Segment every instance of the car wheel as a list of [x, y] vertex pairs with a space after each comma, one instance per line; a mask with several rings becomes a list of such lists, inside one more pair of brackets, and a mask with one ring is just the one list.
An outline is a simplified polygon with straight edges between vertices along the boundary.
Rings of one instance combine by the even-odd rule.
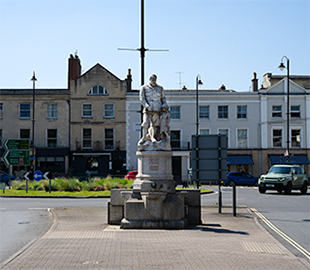
[[235, 181], [231, 180], [229, 182], [229, 186], [233, 187], [234, 186], [236, 185]]
[[261, 186], [259, 186], [259, 193], [264, 194], [266, 192], [266, 188]]
[[302, 194], [306, 194], [307, 193], [308, 185], [307, 187], [307, 182], [304, 182], [304, 183], [301, 189], [300, 190]]
[[292, 183], [290, 182], [288, 183], [287, 184], [287, 185], [285, 189], [285, 194], [290, 194], [292, 189]]
[[254, 184], [254, 186], [258, 186], [258, 181], [255, 181]]

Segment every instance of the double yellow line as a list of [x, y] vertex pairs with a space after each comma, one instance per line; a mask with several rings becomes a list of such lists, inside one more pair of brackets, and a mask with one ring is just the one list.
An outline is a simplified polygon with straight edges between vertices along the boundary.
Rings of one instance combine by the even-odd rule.
[[310, 260], [310, 252], [305, 249], [280, 230], [276, 227], [266, 218], [259, 212], [254, 208], [251, 208], [251, 211], [255, 213], [266, 225], [279, 235], [285, 240], [289, 243], [304, 255], [306, 258]]

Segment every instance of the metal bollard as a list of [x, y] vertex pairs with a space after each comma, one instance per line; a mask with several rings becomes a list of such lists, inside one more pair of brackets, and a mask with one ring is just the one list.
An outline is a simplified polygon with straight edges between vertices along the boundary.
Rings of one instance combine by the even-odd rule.
[[219, 183], [219, 191], [218, 192], [219, 194], [218, 201], [219, 199], [218, 204], [218, 213], [222, 213], [222, 195], [221, 186]]
[[236, 216], [236, 185], [233, 185], [233, 216]]

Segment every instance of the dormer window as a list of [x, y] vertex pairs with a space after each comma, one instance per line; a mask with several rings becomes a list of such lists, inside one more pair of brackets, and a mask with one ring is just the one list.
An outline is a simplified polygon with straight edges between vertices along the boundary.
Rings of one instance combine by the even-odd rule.
[[108, 91], [103, 87], [98, 85], [93, 87], [89, 90], [88, 95], [108, 95]]

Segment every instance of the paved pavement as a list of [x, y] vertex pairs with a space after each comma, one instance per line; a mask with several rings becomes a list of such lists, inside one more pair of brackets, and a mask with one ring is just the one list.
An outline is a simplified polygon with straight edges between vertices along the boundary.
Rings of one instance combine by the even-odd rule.
[[277, 241], [263, 228], [258, 223], [253, 213], [245, 207], [239, 206], [237, 210], [237, 217], [232, 216], [232, 206], [224, 206], [220, 215], [217, 207], [202, 207], [202, 225], [192, 229], [176, 230], [123, 230], [116, 226], [108, 226], [107, 221], [107, 207], [77, 208], [58, 208], [52, 210], [54, 221], [52, 228], [41, 238], [22, 250], [0, 265], [1, 269], [91, 269], [211, 269], [300, 269], [310, 269], [310, 264], [306, 260], [296, 257]]

